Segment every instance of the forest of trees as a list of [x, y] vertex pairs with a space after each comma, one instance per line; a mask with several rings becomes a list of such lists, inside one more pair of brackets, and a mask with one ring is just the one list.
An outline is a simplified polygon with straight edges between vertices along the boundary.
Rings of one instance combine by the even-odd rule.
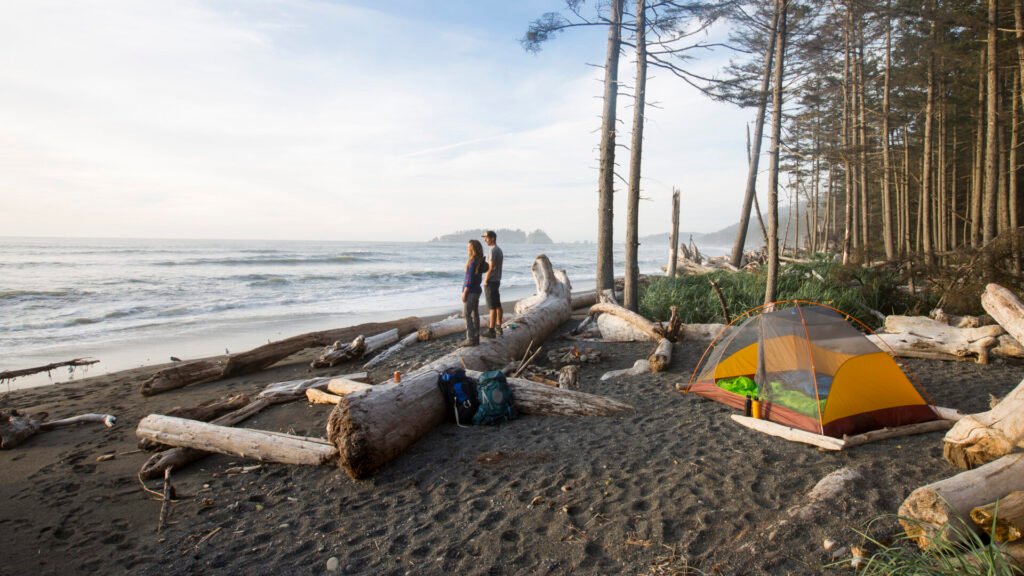
[[[546, 14], [530, 25], [522, 43], [533, 51], [559, 32], [579, 26], [609, 27], [599, 184], [598, 289], [610, 287], [611, 206], [615, 147], [624, 147], [624, 137], [616, 144], [616, 94], [632, 91], [634, 116], [628, 178], [622, 178], [630, 198], [626, 232], [627, 262], [636, 245], [635, 197], [639, 197], [644, 88], [647, 66], [668, 70], [710, 96], [751, 110], [752, 129], [750, 174], [744, 196], [733, 264], [739, 265], [757, 181], [766, 185], [767, 206], [768, 292], [770, 302], [779, 258], [777, 209], [781, 198], [808, 208], [796, 221], [806, 229], [804, 244], [788, 248], [799, 254], [828, 253], [841, 255], [843, 262], [903, 261], [941, 267], [966, 254], [982, 255], [980, 275], [994, 268], [1021, 277], [1021, 184], [1019, 178], [1022, 101], [1021, 78], [1024, 73], [1024, 24], [1020, 0], [867, 0], [676, 1], [636, 0], [630, 11], [621, 0], [586, 7], [581, 0], [567, 0], [563, 12]], [[712, 78], [693, 74], [688, 67], [695, 47], [734, 51], [731, 64]], [[618, 59], [628, 52], [637, 64], [635, 77], [627, 88], [618, 76]], [[716, 24], [729, 27], [728, 45], [710, 45], [703, 31]], [[627, 264], [626, 305], [633, 304], [628, 283], [635, 282], [635, 262]], [[762, 139], [768, 131], [768, 152], [762, 156]]]

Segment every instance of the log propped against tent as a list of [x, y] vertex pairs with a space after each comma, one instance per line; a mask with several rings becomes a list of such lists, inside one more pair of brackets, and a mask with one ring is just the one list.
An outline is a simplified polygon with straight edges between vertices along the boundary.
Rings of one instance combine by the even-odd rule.
[[378, 334], [396, 328], [400, 336], [411, 333], [419, 327], [420, 320], [414, 316], [381, 323], [368, 323], [350, 327], [308, 333], [264, 345], [242, 353], [183, 363], [162, 370], [141, 384], [141, 394], [148, 396], [191, 385], [210, 382], [234, 376], [251, 373], [267, 368], [291, 355], [309, 348], [318, 348], [328, 346], [337, 341], [349, 341], [361, 335]]
[[1008, 454], [1019, 447], [1024, 447], [1024, 379], [1010, 392], [989, 411], [966, 416], [959, 421], [946, 435], [944, 441], [944, 458], [959, 469], [968, 469], [991, 461]]
[[461, 366], [471, 370], [484, 370], [505, 365], [522, 357], [531, 342], [540, 342], [571, 316], [571, 284], [563, 271], [555, 272], [546, 256], [542, 255], [535, 259], [531, 269], [539, 293], [520, 302], [519, 313], [507, 323], [503, 335], [475, 347], [461, 348], [430, 363], [397, 383], [389, 383], [343, 397], [330, 416], [328, 422], [328, 437], [339, 449], [339, 463], [351, 477], [358, 479], [368, 477], [385, 465], [442, 422], [446, 412], [443, 400], [436, 387], [438, 374], [448, 368]]

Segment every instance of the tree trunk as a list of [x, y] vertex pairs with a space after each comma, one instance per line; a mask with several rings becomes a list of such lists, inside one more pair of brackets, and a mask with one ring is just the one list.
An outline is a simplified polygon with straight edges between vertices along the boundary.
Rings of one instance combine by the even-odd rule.
[[191, 420], [152, 414], [140, 421], [136, 431], [139, 437], [165, 444], [255, 459], [260, 461], [293, 464], [320, 465], [333, 461], [337, 456], [337, 450], [333, 444], [322, 439], [302, 437], [280, 433], [220, 426]]
[[998, 88], [997, 59], [997, 0], [988, 0], [987, 31], [987, 50], [986, 73], [987, 88], [986, 107], [986, 145], [984, 194], [983, 198], [984, 212], [983, 218], [984, 222], [983, 238], [984, 244], [988, 245], [995, 236], [996, 230], [996, 196], [998, 189], [997, 157], [998, 153], [998, 124], [997, 93]]
[[[634, 410], [633, 406], [611, 398], [541, 384], [527, 379], [508, 377], [507, 381], [514, 397], [514, 405], [517, 411], [523, 414], [551, 416], [612, 416]], [[478, 379], [481, 372], [470, 370], [466, 374]]]
[[764, 302], [767, 306], [776, 300], [776, 288], [779, 264], [778, 241], [778, 202], [779, 160], [781, 139], [784, 68], [787, 34], [787, 13], [789, 0], [776, 0], [776, 8], [779, 13], [778, 20], [773, 92], [773, 111], [768, 190], [768, 214], [769, 218], [768, 229], [769, 239], [767, 249], [768, 256], [766, 289]]
[[978, 81], [978, 94], [976, 114], [976, 138], [974, 154], [972, 191], [970, 208], [971, 230], [971, 247], [976, 248], [981, 245], [982, 235], [982, 204], [984, 176], [984, 154], [985, 132], [984, 115], [983, 111], [985, 107], [985, 75], [987, 51], [983, 48], [980, 52], [979, 74]]
[[1019, 447], [1024, 447], [1024, 380], [1015, 389], [1008, 394], [994, 407], [986, 412], [965, 416], [947, 433], [944, 442], [944, 455], [947, 461], [960, 469], [969, 469], [1001, 457]]
[[420, 321], [417, 317], [409, 317], [384, 323], [369, 323], [351, 327], [304, 334], [272, 343], [232, 356], [224, 356], [184, 363], [162, 370], [144, 382], [141, 387], [141, 394], [148, 396], [195, 384], [199, 384], [262, 370], [304, 349], [327, 346], [336, 341], [350, 340], [361, 334], [374, 334], [394, 328], [398, 329], [400, 336], [415, 331]]
[[[208, 422], [228, 413], [241, 408], [250, 403], [249, 397], [244, 394], [237, 394], [229, 397], [216, 399], [191, 407], [176, 407], [167, 411], [164, 415], [194, 420]], [[165, 446], [144, 439], [139, 441], [138, 447], [143, 450], [167, 449]]]
[[616, 120], [616, 107], [618, 87], [618, 70], [621, 39], [621, 25], [624, 0], [611, 0], [610, 21], [608, 34], [605, 70], [600, 152], [599, 171], [598, 228], [596, 282], [596, 290], [600, 292], [606, 289], [613, 289], [614, 277], [613, 236]]
[[943, 533], [950, 540], [956, 540], [956, 534], [950, 528], [962, 532], [964, 528], [976, 530], [969, 518], [970, 511], [975, 507], [990, 503], [1014, 491], [1024, 489], [1024, 452], [1007, 456], [978, 468], [961, 473], [914, 490], [902, 504], [898, 512], [901, 523], [909, 537], [915, 540], [921, 548], [927, 548], [933, 539]]
[[548, 257], [541, 255], [534, 261], [533, 272], [537, 285], [546, 287], [547, 292], [513, 320], [502, 336], [472, 348], [462, 348], [429, 364], [399, 383], [384, 384], [366, 392], [347, 395], [335, 408], [328, 421], [328, 437], [338, 447], [340, 464], [350, 476], [357, 479], [367, 477], [392, 460], [443, 421], [446, 407], [436, 385], [437, 375], [448, 367], [462, 366], [467, 369], [484, 370], [520, 359], [531, 342], [541, 342], [570, 317], [570, 284], [563, 273], [553, 273]]
[[743, 203], [739, 223], [730, 261], [733, 266], [740, 267], [742, 263], [750, 217], [751, 207], [755, 198], [761, 146], [771, 77], [777, 32], [777, 25], [780, 12], [778, 2], [776, 2], [769, 33], [769, 39], [764, 58], [764, 65], [760, 90], [758, 98], [758, 108], [755, 120], [755, 131], [753, 140], [748, 153], [748, 171]]
[[926, 101], [923, 120], [924, 124], [923, 135], [921, 189], [921, 202], [918, 209], [921, 226], [921, 250], [925, 264], [931, 266], [934, 261], [934, 250], [932, 220], [932, 201], [933, 193], [932, 174], [933, 170], [932, 163], [933, 146], [932, 138], [935, 104], [935, 72], [934, 51], [936, 47], [936, 29], [935, 0], [931, 0], [929, 4], [930, 47], [927, 59], [927, 80]]
[[634, 96], [634, 110], [630, 154], [629, 188], [627, 202], [626, 235], [625, 247], [626, 251], [624, 297], [624, 307], [637, 312], [639, 304], [639, 265], [638, 260], [639, 238], [639, 223], [638, 218], [640, 194], [645, 99], [646, 95], [647, 60], [646, 43], [646, 22], [645, 18], [646, 0], [636, 0], [636, 56], [637, 60], [636, 81]]
[[678, 243], [680, 207], [680, 190], [673, 188], [672, 203], [672, 226], [670, 238], [669, 262], [667, 268], [667, 272], [668, 276], [674, 278], [677, 273]]

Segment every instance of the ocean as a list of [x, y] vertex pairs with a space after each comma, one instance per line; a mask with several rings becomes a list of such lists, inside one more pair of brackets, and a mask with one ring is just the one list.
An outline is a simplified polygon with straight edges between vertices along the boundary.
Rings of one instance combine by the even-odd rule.
[[[0, 238], [0, 371], [38, 366], [80, 357], [96, 358], [101, 362], [88, 368], [66, 369], [18, 379], [3, 385], [3, 389], [47, 384], [170, 360], [171, 356], [186, 359], [247, 350], [270, 341], [312, 331], [414, 315], [421, 316], [459, 311], [465, 243], [346, 242], [126, 239]], [[565, 269], [576, 290], [591, 290], [594, 283], [595, 244], [499, 244], [506, 255], [501, 294], [509, 301], [534, 293], [530, 264], [539, 253], [547, 254], [556, 269]], [[667, 259], [667, 245], [640, 245], [640, 273], [659, 274]], [[616, 246], [616, 275], [624, 273], [624, 247]]]

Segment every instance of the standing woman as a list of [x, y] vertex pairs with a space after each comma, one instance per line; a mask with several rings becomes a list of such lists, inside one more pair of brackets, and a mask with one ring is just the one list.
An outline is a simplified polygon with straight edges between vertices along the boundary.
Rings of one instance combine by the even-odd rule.
[[465, 275], [462, 293], [462, 301], [464, 305], [464, 315], [466, 322], [467, 337], [462, 346], [475, 346], [479, 345], [480, 330], [479, 301], [482, 290], [481, 284], [482, 276], [486, 269], [486, 263], [484, 259], [482, 245], [478, 240], [473, 239], [468, 241], [467, 250], [467, 260], [465, 268]]

